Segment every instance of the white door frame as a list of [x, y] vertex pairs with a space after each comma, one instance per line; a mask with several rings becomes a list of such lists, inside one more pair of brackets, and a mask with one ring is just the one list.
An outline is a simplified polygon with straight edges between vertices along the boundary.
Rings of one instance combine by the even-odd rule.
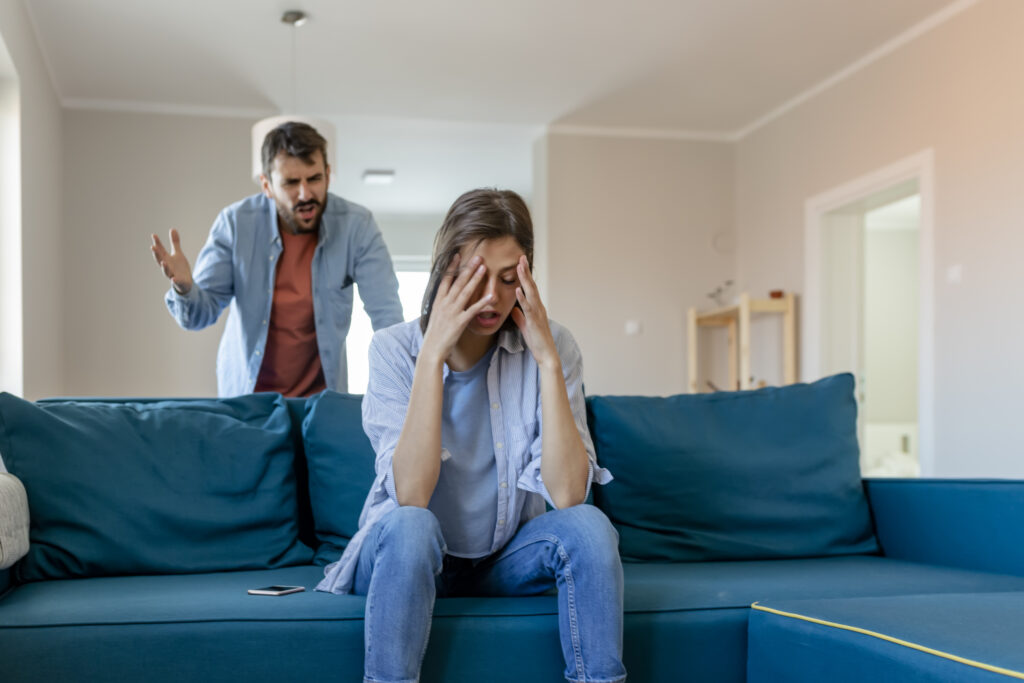
[[918, 452], [922, 476], [934, 476], [934, 174], [934, 151], [930, 148], [895, 163], [808, 199], [805, 204], [805, 269], [802, 320], [801, 376], [804, 381], [813, 381], [820, 378], [821, 368], [822, 319], [821, 236], [825, 214], [906, 181], [917, 180], [921, 203], [919, 235], [919, 332], [918, 355]]

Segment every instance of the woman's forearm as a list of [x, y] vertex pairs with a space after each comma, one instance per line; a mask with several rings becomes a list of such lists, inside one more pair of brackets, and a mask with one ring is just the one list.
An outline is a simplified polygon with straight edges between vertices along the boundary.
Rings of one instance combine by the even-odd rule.
[[392, 457], [392, 469], [397, 500], [400, 505], [407, 506], [427, 507], [437, 483], [441, 464], [441, 420], [443, 397], [442, 361], [422, 356], [417, 359], [404, 426]]
[[555, 506], [560, 509], [582, 503], [585, 498], [589, 469], [587, 453], [573, 418], [560, 361], [540, 366], [542, 414], [543, 422], [541, 474], [544, 484]]

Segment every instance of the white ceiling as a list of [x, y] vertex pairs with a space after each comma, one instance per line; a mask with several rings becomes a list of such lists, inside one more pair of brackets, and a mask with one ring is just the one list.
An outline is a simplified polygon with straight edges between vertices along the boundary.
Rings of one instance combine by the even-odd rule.
[[[25, 0], [60, 98], [68, 105], [207, 110], [260, 115], [294, 108], [321, 115], [386, 117], [531, 125], [562, 124], [732, 135], [947, 6], [951, 0], [523, 0], [496, 2], [489, 0], [293, 0]], [[295, 30], [279, 21], [282, 10], [292, 7], [306, 11], [312, 20]], [[293, 31], [297, 45], [295, 103], [292, 99], [290, 55]]]
[[[58, 95], [65, 107], [258, 117], [293, 110], [330, 119], [337, 125], [337, 158], [332, 161], [332, 190], [375, 211], [384, 227], [390, 216], [443, 214], [450, 202], [465, 189], [491, 184], [532, 195], [532, 143], [544, 129], [734, 140], [823, 84], [977, 1], [967, 0], [452, 0], [24, 0]], [[395, 183], [386, 187], [367, 187], [358, 180], [365, 168], [395, 168]], [[280, 22], [282, 11], [293, 8], [306, 11], [311, 21], [296, 30]], [[248, 160], [239, 160], [239, 172], [248, 174]]]

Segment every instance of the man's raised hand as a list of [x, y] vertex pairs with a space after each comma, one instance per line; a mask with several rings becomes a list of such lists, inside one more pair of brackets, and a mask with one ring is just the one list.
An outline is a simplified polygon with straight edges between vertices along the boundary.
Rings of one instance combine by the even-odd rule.
[[171, 280], [173, 288], [180, 294], [185, 295], [191, 290], [193, 283], [191, 268], [189, 263], [181, 248], [179, 233], [176, 229], [170, 229], [169, 236], [172, 251], [167, 251], [156, 234], [151, 235], [152, 242], [151, 250], [157, 263], [166, 277]]

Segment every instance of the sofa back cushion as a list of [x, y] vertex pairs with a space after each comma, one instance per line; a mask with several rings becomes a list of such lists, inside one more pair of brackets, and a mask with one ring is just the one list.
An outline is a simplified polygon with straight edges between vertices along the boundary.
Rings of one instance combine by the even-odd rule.
[[273, 568], [308, 562], [313, 552], [298, 541], [296, 491], [288, 412], [280, 395], [260, 394], [229, 399], [48, 401], [34, 404], [5, 393], [0, 395], [0, 450], [8, 469], [26, 485], [30, 512], [30, 546], [28, 554], [16, 567], [19, 581], [107, 575], [188, 573], [227, 570]]
[[362, 427], [361, 410], [361, 396], [337, 393], [329, 390], [309, 399], [302, 430], [306, 459], [309, 475], [309, 494], [313, 515], [315, 533], [320, 543], [314, 561], [318, 564], [326, 564], [338, 559], [348, 542], [358, 529], [358, 521], [363, 504], [375, 477], [375, 453]]
[[607, 514], [620, 533], [620, 551], [626, 560], [687, 561], [774, 559], [878, 552], [860, 476], [853, 377], [844, 373], [812, 383], [750, 391], [653, 397], [602, 396], [588, 398], [589, 422], [600, 464], [611, 471], [615, 480], [594, 490], [594, 503]]

